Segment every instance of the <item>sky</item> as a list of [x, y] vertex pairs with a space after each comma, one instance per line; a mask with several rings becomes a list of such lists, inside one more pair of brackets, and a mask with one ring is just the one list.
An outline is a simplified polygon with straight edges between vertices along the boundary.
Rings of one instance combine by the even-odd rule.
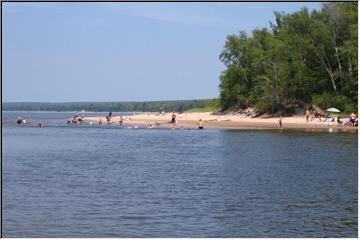
[[95, 101], [147, 101], [215, 98], [219, 97], [219, 77], [225, 67], [219, 59], [219, 55], [223, 49], [227, 35], [244, 31], [249, 34], [256, 28], [269, 28], [269, 22], [275, 22], [273, 11], [294, 12], [305, 6], [310, 9], [320, 9], [321, 3], [312, 2], [286, 3], [142, 3], [41, 3], [7, 2], [2, 4], [2, 101], [7, 102], [62, 102]]

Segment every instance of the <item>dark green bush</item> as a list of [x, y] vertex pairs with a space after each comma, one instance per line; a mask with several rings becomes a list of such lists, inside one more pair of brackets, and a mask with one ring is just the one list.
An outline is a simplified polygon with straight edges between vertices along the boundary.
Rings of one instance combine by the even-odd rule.
[[327, 93], [327, 92], [320, 95], [316, 95], [312, 97], [312, 102], [313, 104], [318, 106], [324, 110], [328, 109], [329, 108], [334, 107], [338, 109], [343, 112], [351, 112], [356, 111], [357, 106], [354, 104], [352, 102], [349, 98], [343, 95], [338, 95]]

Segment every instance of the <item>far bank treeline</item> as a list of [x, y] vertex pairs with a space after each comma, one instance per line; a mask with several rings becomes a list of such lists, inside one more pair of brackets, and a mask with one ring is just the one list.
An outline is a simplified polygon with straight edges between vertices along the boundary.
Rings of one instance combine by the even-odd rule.
[[217, 100], [215, 99], [205, 99], [201, 100], [186, 100], [164, 101], [135, 102], [79, 102], [57, 103], [31, 102], [6, 102], [2, 104], [2, 110], [5, 111], [80, 111], [83, 109], [87, 111], [102, 112], [107, 112], [111, 111], [116, 112], [138, 112], [142, 111], [155, 112], [164, 111], [168, 112], [172, 111], [181, 112], [186, 111], [190, 109], [202, 109], [209, 106], [216, 104]]
[[256, 29], [248, 37], [243, 31], [238, 35], [228, 35], [224, 49], [220, 55], [220, 59], [227, 67], [220, 77], [220, 105], [222, 109], [254, 107], [261, 113], [287, 112], [291, 114], [294, 109], [307, 107], [313, 104], [325, 109], [329, 107], [335, 107], [346, 112], [357, 111], [358, 81], [357, 44], [358, 40], [357, 31], [357, 3], [335, 2], [337, 3], [324, 3], [321, 9], [310, 12], [307, 8], [291, 14], [275, 12], [276, 22], [270, 24], [270, 29]]

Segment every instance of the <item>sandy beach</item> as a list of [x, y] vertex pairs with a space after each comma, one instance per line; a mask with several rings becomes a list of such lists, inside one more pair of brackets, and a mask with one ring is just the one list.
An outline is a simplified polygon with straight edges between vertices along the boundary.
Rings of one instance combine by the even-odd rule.
[[[202, 119], [204, 128], [238, 129], [274, 129], [279, 128], [279, 118], [248, 118], [243, 114], [216, 115], [210, 112], [205, 112], [201, 113], [182, 113], [180, 114], [176, 113], [177, 119], [176, 128], [197, 128], [199, 119]], [[173, 125], [170, 122], [172, 113], [167, 113], [163, 115], [156, 113], [143, 113], [126, 116], [123, 116], [123, 126], [132, 126], [147, 127], [151, 124], [155, 128], [169, 128]], [[290, 117], [282, 117], [282, 128], [290, 129], [294, 129], [298, 128], [303, 129], [330, 128], [358, 129], [354, 127], [349, 127], [339, 126], [336, 122], [331, 125], [325, 122], [320, 122], [319, 119], [314, 119], [313, 121], [307, 122], [305, 116], [294, 116]], [[101, 118], [102, 124], [107, 124], [106, 117], [104, 116], [100, 116], [96, 117], [85, 117], [83, 121], [87, 124], [98, 124]], [[113, 115], [110, 124], [119, 124], [120, 116]], [[340, 120], [347, 120], [346, 117]]]

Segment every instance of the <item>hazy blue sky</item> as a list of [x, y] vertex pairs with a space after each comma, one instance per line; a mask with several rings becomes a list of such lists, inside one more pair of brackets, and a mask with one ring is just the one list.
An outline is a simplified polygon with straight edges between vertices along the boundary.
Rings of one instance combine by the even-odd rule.
[[235, 34], [242, 30], [249, 33], [256, 28], [269, 27], [269, 21], [274, 22], [273, 11], [294, 12], [304, 7], [320, 9], [321, 3], [3, 3], [3, 93], [3, 101], [42, 101], [57, 102], [80, 101], [134, 101], [213, 98], [218, 96], [219, 76], [224, 67], [218, 58], [228, 34]]

